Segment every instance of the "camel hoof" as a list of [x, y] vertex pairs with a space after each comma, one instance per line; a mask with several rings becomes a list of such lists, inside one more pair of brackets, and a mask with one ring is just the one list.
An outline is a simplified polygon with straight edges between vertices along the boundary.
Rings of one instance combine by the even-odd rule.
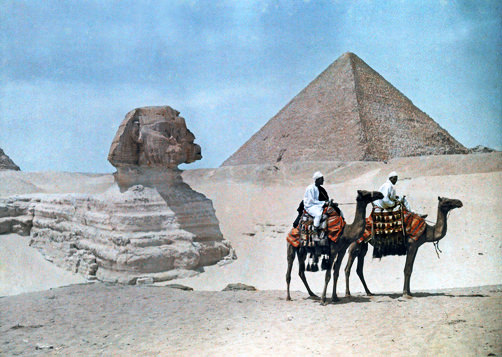
[[288, 296], [286, 299], [286, 301], [292, 301], [291, 297]]
[[403, 296], [402, 297], [406, 299], [412, 299], [413, 297], [411, 294], [403, 293]]
[[333, 297], [331, 300], [332, 303], [335, 303], [340, 301], [341, 300], [337, 297]]
[[351, 293], [349, 292], [348, 292], [344, 295], [347, 297], [351, 297]]
[[370, 292], [367, 292], [367, 296], [374, 296], [374, 294]]
[[314, 294], [315, 295], [311, 295], [307, 298], [310, 300], [319, 300], [320, 298], [320, 297]]
[[322, 301], [321, 304], [322, 306], [326, 306], [330, 304], [326, 301]]

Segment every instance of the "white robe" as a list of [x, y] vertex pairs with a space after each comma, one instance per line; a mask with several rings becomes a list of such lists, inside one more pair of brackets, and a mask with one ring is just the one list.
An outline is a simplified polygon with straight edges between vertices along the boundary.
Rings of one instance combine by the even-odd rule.
[[319, 201], [319, 190], [315, 184], [312, 184], [307, 187], [303, 200], [305, 209], [310, 215], [314, 217], [314, 226], [319, 228], [320, 221], [322, 216], [323, 210], [324, 201]]
[[[390, 180], [387, 180], [378, 190], [383, 194], [384, 198], [374, 201], [374, 205], [379, 208], [383, 210], [384, 209], [391, 209], [395, 206], [397, 198], [396, 197], [396, 191], [394, 186]], [[405, 198], [403, 198], [403, 203], [405, 207], [409, 211], [411, 211], [409, 204]]]

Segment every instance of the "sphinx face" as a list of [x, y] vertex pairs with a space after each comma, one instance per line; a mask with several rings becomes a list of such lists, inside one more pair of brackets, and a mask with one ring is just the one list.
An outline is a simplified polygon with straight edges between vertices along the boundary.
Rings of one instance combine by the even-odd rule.
[[202, 158], [200, 146], [193, 143], [194, 137], [192, 133], [185, 127], [178, 122], [166, 121], [161, 120], [151, 123], [141, 123], [140, 119], [138, 138], [139, 150], [138, 164], [141, 166], [164, 167], [175, 167], [182, 163], [190, 163]]
[[133, 165], [164, 168], [173, 168], [182, 163], [190, 163], [202, 158], [200, 146], [194, 143], [195, 137], [187, 128], [184, 120], [175, 109], [167, 107], [149, 107], [137, 109], [129, 113], [121, 126], [124, 134], [117, 134], [109, 154], [109, 160], [114, 166]]

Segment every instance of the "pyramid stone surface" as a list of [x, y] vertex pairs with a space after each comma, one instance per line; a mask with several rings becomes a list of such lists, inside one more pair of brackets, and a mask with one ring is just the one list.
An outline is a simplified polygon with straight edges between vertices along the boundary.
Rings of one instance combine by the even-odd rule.
[[20, 169], [4, 152], [0, 147], [0, 170], [15, 170], [19, 171]]
[[344, 53], [272, 118], [240, 148], [222, 164], [222, 166], [284, 162], [321, 161], [371, 161], [386, 160], [397, 157], [445, 154], [468, 153], [467, 149], [381, 76], [353, 53]]

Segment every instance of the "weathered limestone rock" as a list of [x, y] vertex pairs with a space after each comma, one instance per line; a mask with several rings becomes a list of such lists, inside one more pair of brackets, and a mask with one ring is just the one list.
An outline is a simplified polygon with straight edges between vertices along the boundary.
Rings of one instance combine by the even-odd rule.
[[189, 276], [197, 273], [202, 267], [235, 258], [235, 254], [228, 241], [223, 240], [212, 202], [203, 195], [191, 189], [182, 179], [177, 164], [192, 162], [201, 158], [200, 147], [194, 143], [194, 136], [186, 127], [184, 119], [178, 116], [178, 112], [169, 107], [151, 107], [135, 109], [128, 114], [120, 127], [110, 149], [109, 161], [119, 169], [114, 176], [117, 184], [104, 193], [92, 195], [81, 194], [37, 195], [16, 196], [0, 201], [0, 234], [12, 232], [32, 236], [31, 245], [39, 249], [49, 261], [92, 279], [96, 277], [104, 281], [116, 281], [124, 283], [147, 283]]
[[15, 170], [19, 171], [20, 169], [4, 152], [0, 147], [0, 170]]
[[135, 166], [173, 168], [182, 163], [189, 163], [202, 159], [200, 146], [194, 143], [195, 136], [187, 129], [184, 118], [179, 116], [179, 112], [168, 106], [137, 108], [128, 113], [119, 128], [110, 148], [108, 159], [114, 167]]
[[248, 285], [241, 283], [235, 283], [233, 284], [229, 284], [221, 291], [237, 291], [241, 290], [250, 291], [256, 291], [257, 289], [253, 286]]

